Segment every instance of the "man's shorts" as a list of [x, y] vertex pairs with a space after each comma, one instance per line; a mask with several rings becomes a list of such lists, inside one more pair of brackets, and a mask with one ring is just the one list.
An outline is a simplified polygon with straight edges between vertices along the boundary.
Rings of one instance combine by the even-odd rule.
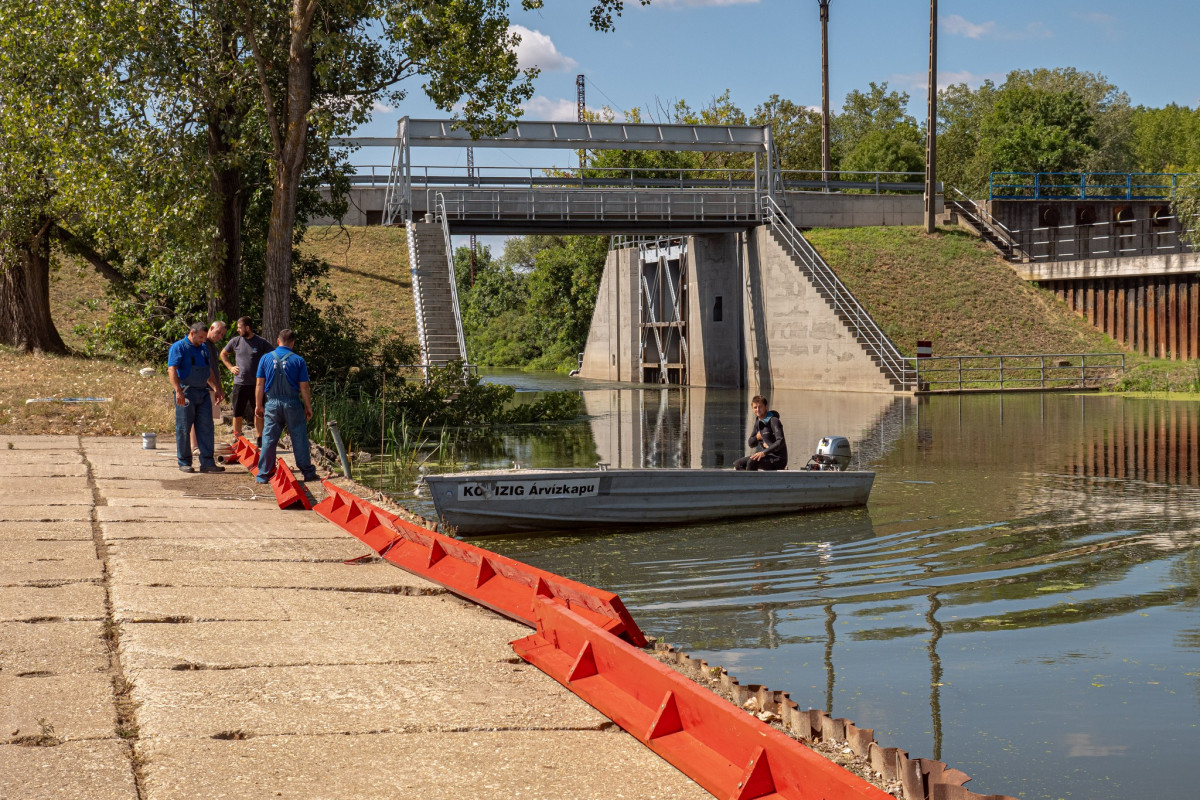
[[253, 417], [256, 401], [256, 384], [234, 384], [231, 399], [233, 410], [233, 417], [238, 418]]

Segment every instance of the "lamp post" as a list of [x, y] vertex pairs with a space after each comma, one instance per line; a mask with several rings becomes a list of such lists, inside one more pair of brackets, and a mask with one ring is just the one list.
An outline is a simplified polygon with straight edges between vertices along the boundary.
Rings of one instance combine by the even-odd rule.
[[828, 71], [828, 25], [830, 0], [818, 0], [820, 13], [821, 29], [822, 69], [822, 179], [827, 182], [832, 168], [830, 132], [829, 90]]
[[935, 232], [936, 191], [936, 135], [937, 113], [937, 0], [930, 0], [929, 57], [927, 124], [926, 149], [925, 186], [925, 228], [927, 235]]

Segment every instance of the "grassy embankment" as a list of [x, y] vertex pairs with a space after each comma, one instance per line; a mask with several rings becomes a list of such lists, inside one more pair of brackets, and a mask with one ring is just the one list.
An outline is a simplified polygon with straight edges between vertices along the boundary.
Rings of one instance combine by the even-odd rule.
[[[931, 339], [934, 355], [1117, 353], [1126, 349], [1089, 324], [1048, 291], [1019, 279], [1003, 259], [975, 237], [957, 228], [941, 228], [933, 237], [914, 227], [823, 229], [808, 231], [806, 236], [904, 354], [912, 357], [917, 339]], [[1186, 397], [1200, 389], [1200, 374], [1196, 362], [1156, 360], [1130, 353], [1126, 357], [1127, 371], [1122, 387], [1127, 394]]]
[[[164, 364], [151, 364], [157, 373], [145, 378], [137, 372], [146, 364], [122, 362], [105, 357], [20, 355], [10, 348], [0, 346], [0, 433], [18, 434], [130, 435], [146, 431], [170, 432], [175, 424]], [[338, 301], [350, 307], [371, 328], [389, 327], [414, 340], [416, 336], [404, 230], [371, 226], [367, 228], [312, 228], [303, 249], [306, 254], [323, 257], [333, 265], [327, 281]], [[53, 318], [67, 346], [82, 352], [85, 340], [74, 332], [74, 326], [103, 324], [109, 312], [104, 293], [107, 283], [81, 262], [64, 259], [51, 278], [51, 303]], [[27, 398], [108, 397], [112, 402], [80, 404], [26, 403]]]

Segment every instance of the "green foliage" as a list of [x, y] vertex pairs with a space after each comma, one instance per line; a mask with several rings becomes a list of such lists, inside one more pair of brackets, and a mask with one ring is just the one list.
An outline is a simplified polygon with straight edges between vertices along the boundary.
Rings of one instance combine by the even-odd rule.
[[821, 165], [822, 145], [822, 118], [820, 112], [773, 93], [763, 104], [757, 106], [750, 120], [755, 125], [770, 124], [781, 168], [785, 170], [819, 170]]
[[906, 112], [909, 96], [906, 92], [889, 91], [887, 81], [880, 84], [871, 81], [867, 92], [853, 90], [847, 94], [840, 114], [835, 115], [831, 123], [833, 131], [833, 147], [839, 159], [846, 159], [872, 133], [897, 131], [919, 143], [923, 134], [915, 118]]
[[519, 366], [543, 369], [573, 369], [586, 340], [608, 250], [608, 237], [568, 236], [527, 236], [509, 240], [502, 260], [495, 261], [486, 247], [477, 255], [474, 286], [469, 281], [469, 250], [460, 247], [455, 254], [455, 270], [469, 355], [473, 363], [494, 366]]
[[314, 439], [324, 443], [326, 420], [335, 418], [348, 447], [380, 450], [386, 442], [412, 439], [412, 431], [429, 432], [472, 426], [494, 426], [574, 419], [582, 412], [582, 402], [578, 392], [548, 392], [532, 403], [514, 403], [515, 389], [509, 385], [483, 383], [477, 374], [463, 380], [462, 363], [451, 363], [442, 368], [430, 368], [428, 380], [391, 378], [385, 387], [373, 392], [354, 384], [313, 384], [314, 419], [321, 423], [313, 426]]
[[1085, 170], [1089, 158], [1099, 143], [1095, 131], [1095, 121], [1084, 98], [1072, 90], [1054, 91], [1026, 86], [1016, 86], [1002, 91], [991, 113], [984, 119], [981, 128], [989, 171], [1042, 172], [1072, 172]]
[[842, 170], [852, 172], [870, 172], [874, 171], [893, 172], [920, 172], [924, 170], [924, 149], [919, 132], [905, 125], [887, 130], [875, 130], [864, 136], [842, 162]]

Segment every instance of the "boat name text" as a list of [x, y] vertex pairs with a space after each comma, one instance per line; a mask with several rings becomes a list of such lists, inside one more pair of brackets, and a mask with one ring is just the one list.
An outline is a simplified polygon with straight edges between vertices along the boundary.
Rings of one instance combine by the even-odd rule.
[[459, 485], [459, 500], [478, 500], [509, 497], [532, 498], [537, 499], [597, 496], [598, 492], [599, 478], [585, 480], [505, 482], [501, 483], [467, 483]]

